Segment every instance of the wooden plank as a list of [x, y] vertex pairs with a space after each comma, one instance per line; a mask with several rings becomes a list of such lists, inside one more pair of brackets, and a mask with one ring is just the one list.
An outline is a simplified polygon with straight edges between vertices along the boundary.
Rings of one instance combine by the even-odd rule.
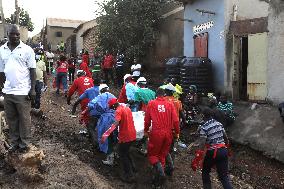
[[268, 18], [266, 17], [260, 17], [262, 18], [248, 19], [249, 20], [232, 21], [230, 22], [229, 33], [233, 35], [242, 36], [246, 35], [251, 34], [261, 33], [268, 32]]

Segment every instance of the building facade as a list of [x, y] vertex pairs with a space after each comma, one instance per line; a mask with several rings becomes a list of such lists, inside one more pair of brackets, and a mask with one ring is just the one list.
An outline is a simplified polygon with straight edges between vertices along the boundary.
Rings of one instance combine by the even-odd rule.
[[257, 0], [190, 0], [184, 0], [184, 20], [188, 22], [184, 22], [184, 55], [188, 57], [207, 57], [213, 62], [214, 84], [215, 91], [225, 92], [237, 100], [267, 100], [268, 95], [267, 86], [267, 79], [268, 41], [267, 37], [268, 31], [267, 27], [268, 3]]
[[87, 51], [88, 51], [91, 56], [92, 56], [94, 51], [96, 48], [97, 47], [95, 33], [96, 35], [96, 27], [91, 27], [93, 28], [90, 28], [84, 32], [81, 36], [83, 39], [83, 48]]
[[147, 59], [148, 66], [150, 69], [155, 68], [160, 68], [165, 67], [166, 60], [172, 57], [176, 57], [183, 56], [183, 36], [184, 34], [183, 29], [184, 25], [183, 22], [183, 18], [184, 10], [182, 4], [176, 4], [169, 4], [165, 9], [161, 15], [161, 19], [158, 25], [158, 31], [159, 31], [157, 35], [158, 37], [152, 48], [150, 48]]
[[74, 55], [75, 57], [76, 53], [76, 35], [74, 34], [72, 35], [70, 35], [66, 40], [66, 53], [69, 58], [71, 55]]
[[95, 20], [91, 20], [80, 24], [74, 31], [74, 32], [76, 35], [76, 52], [78, 55], [83, 48], [84, 48], [84, 44], [82, 35], [88, 30], [96, 26], [97, 24], [96, 20], [94, 19]]
[[50, 47], [52, 51], [56, 51], [57, 49], [57, 45], [63, 42], [65, 43], [68, 37], [72, 35], [74, 30], [75, 29], [82, 23], [85, 21], [77, 20], [62, 19], [56, 18], [47, 18], [46, 21], [44, 40], [44, 45], [46, 49]]

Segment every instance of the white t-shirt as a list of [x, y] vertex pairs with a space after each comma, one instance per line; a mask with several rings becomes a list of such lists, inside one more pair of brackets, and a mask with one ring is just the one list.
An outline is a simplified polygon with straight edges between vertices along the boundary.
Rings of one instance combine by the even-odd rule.
[[132, 65], [131, 68], [132, 76], [140, 76], [141, 72], [140, 74], [141, 66], [141, 64], [134, 64], [136, 65]]
[[43, 82], [43, 72], [47, 71], [46, 70], [45, 62], [41, 60], [39, 60], [36, 64], [36, 80]]
[[30, 72], [29, 68], [36, 68], [36, 65], [35, 54], [32, 48], [25, 44], [21, 41], [19, 45], [12, 51], [8, 48], [7, 43], [7, 42], [2, 46], [0, 48], [0, 72], [4, 72], [6, 77], [6, 80], [2, 92], [7, 94], [22, 95], [28, 95], [28, 93], [31, 87]]
[[55, 55], [51, 52], [46, 51], [48, 52], [46, 52], [46, 57], [48, 62], [53, 62], [54, 56]]

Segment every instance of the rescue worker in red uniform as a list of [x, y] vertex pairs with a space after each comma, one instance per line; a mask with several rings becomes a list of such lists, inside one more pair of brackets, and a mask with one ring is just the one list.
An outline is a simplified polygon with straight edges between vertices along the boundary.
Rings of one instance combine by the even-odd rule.
[[82, 62], [79, 66], [79, 69], [85, 71], [87, 77], [92, 78], [92, 75], [89, 69], [88, 64], [88, 54], [87, 52], [83, 55], [82, 56]]
[[126, 84], [130, 82], [132, 75], [130, 74], [126, 74], [124, 77], [124, 84], [120, 92], [118, 100], [119, 103], [125, 103], [126, 105], [127, 101], [126, 91], [125, 86], [128, 85]]
[[[85, 90], [94, 86], [94, 83], [92, 78], [87, 77], [85, 72], [82, 70], [78, 70], [77, 73], [77, 77], [78, 77], [73, 83], [68, 92], [67, 99], [67, 104], [70, 105], [71, 103], [71, 99], [72, 95], [76, 92], [78, 93], [78, 96], [82, 95], [85, 91]], [[85, 99], [80, 102], [82, 112], [86, 109], [88, 102], [89, 104], [89, 99]], [[88, 124], [88, 120], [89, 120], [88, 114], [83, 114], [82, 118], [82, 122], [86, 125]]]
[[115, 122], [112, 127], [117, 127], [119, 124], [118, 142], [119, 144], [118, 149], [121, 163], [122, 163], [124, 171], [124, 175], [122, 175], [122, 180], [126, 182], [133, 182], [135, 178], [134, 177], [134, 172], [136, 172], [135, 166], [133, 161], [130, 155], [130, 148], [134, 143], [136, 140], [136, 130], [135, 130], [133, 118], [132, 113], [129, 107], [125, 106], [119, 104], [116, 98], [112, 98], [108, 103], [108, 104], [110, 108], [115, 110]]
[[105, 81], [109, 86], [109, 75], [114, 84], [115, 82], [114, 76], [113, 74], [113, 70], [115, 62], [114, 58], [111, 53], [106, 52], [106, 56], [105, 54], [103, 61], [102, 62], [102, 67], [104, 74]]
[[[145, 115], [144, 126], [144, 136], [147, 137], [149, 136], [148, 149], [147, 147], [148, 155], [148, 159], [150, 164], [154, 166], [156, 173], [153, 182], [158, 185], [162, 184], [165, 180], [165, 174], [164, 170], [165, 164], [165, 159], [169, 152], [172, 143], [173, 135], [173, 129], [174, 131], [175, 138], [179, 138], [179, 120], [174, 106], [172, 102], [167, 101], [164, 97], [165, 92], [163, 89], [159, 88], [156, 93], [157, 97], [156, 99], [149, 102], [147, 110]], [[152, 130], [150, 131], [149, 129], [151, 125], [152, 121]]]

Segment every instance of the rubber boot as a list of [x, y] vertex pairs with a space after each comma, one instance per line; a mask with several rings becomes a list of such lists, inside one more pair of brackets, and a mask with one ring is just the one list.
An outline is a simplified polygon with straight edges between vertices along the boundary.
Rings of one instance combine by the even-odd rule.
[[153, 184], [157, 186], [160, 186], [164, 184], [165, 180], [166, 179], [164, 170], [162, 165], [161, 162], [156, 162], [158, 163], [154, 164], [155, 175], [153, 180]]
[[114, 153], [110, 153], [112, 154], [108, 154], [106, 160], [102, 160], [103, 164], [112, 166], [114, 163]]
[[169, 176], [172, 176], [173, 174], [174, 167], [174, 163], [170, 153], [169, 153], [166, 158], [166, 163], [165, 174]]

